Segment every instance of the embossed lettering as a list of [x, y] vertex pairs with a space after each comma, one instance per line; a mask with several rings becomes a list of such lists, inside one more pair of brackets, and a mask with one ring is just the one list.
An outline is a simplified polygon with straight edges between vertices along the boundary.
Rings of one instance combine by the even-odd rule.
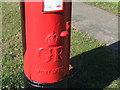
[[52, 60], [55, 62], [60, 62], [58, 61], [62, 60], [62, 46], [53, 46], [45, 48], [40, 48], [39, 51], [40, 60], [42, 60], [44, 62], [48, 62]]
[[37, 73], [42, 74], [54, 74], [59, 73], [63, 71], [64, 67], [63, 66], [61, 67], [49, 70], [45, 70], [37, 69]]

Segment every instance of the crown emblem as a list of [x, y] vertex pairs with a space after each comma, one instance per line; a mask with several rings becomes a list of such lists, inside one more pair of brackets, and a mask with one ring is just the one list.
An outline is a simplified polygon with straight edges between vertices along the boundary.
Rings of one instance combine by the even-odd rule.
[[45, 40], [47, 41], [49, 45], [54, 45], [58, 44], [58, 40], [59, 36], [56, 36], [58, 35], [54, 32], [56, 31], [52, 31], [52, 33], [47, 36]]

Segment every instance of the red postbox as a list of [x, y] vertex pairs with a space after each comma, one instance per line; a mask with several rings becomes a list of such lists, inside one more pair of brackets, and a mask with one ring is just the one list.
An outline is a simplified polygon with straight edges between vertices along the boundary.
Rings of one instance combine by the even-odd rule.
[[[48, 88], [53, 86], [56, 85], [55, 87], [60, 87], [65, 85], [58, 85], [60, 84], [59, 82], [63, 83], [64, 79], [68, 76], [69, 72], [69, 65], [70, 45], [70, 39], [71, 19], [71, 1], [69, 0], [41, 0], [38, 2], [28, 2], [28, 0], [21, 3], [22, 19], [22, 24], [23, 30], [22, 35], [23, 33], [23, 38], [24, 66], [24, 71], [25, 77], [27, 81], [24, 82], [27, 82], [31, 86], [36, 87], [48, 87]], [[25, 87], [29, 87], [29, 86], [25, 86]]]

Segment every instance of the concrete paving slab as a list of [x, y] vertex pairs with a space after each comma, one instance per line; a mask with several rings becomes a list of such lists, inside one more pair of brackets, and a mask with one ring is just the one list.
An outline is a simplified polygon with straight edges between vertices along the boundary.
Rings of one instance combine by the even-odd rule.
[[115, 15], [103, 10], [99, 8], [94, 7], [81, 2], [73, 2], [72, 8], [73, 6], [72, 13], [72, 23], [73, 27], [74, 27], [78, 30], [79, 30], [84, 33], [89, 35], [97, 40], [107, 44], [108, 45], [109, 45], [118, 41], [118, 16]]

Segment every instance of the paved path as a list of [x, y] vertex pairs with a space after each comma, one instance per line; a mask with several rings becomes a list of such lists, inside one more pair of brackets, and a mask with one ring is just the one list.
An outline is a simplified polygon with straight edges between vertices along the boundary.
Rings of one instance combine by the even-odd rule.
[[73, 2], [72, 20], [72, 24], [76, 29], [80, 30], [80, 31], [85, 33], [102, 42], [107, 44], [108, 45], [113, 44], [113, 43], [118, 41], [118, 17], [108, 12], [103, 10], [89, 5], [79, 2]]

